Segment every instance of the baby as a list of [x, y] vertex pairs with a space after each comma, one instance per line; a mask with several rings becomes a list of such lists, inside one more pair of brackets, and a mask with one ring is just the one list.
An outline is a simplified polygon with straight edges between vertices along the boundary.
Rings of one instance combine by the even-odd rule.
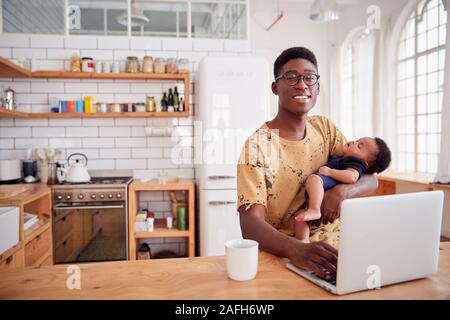
[[325, 190], [329, 189], [340, 183], [354, 183], [365, 173], [379, 173], [385, 170], [391, 162], [391, 153], [387, 145], [382, 139], [378, 138], [365, 137], [355, 141], [351, 141], [344, 145], [342, 157], [332, 155], [325, 166], [320, 167], [318, 173], [312, 174], [307, 178], [306, 185], [307, 209], [299, 211], [295, 218], [295, 231], [296, 237], [304, 242], [309, 242], [309, 236], [310, 230], [307, 222], [321, 218], [321, 213], [320, 209]]

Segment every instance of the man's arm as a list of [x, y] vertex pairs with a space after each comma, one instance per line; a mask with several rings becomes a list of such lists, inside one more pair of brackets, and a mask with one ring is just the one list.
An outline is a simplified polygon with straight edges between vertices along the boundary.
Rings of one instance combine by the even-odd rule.
[[[327, 279], [329, 279], [336, 275], [337, 255], [337, 251], [331, 246], [323, 242], [316, 242], [306, 244], [295, 238], [285, 235], [266, 222], [264, 218], [266, 210], [264, 206], [258, 204], [254, 204], [246, 211], [244, 206], [239, 207], [240, 218], [240, 222], [243, 238], [252, 239], [258, 242], [260, 249], [272, 254], [288, 258], [298, 267], [305, 269], [312, 270], [321, 277]], [[323, 270], [324, 268], [332, 273], [328, 276]]]
[[314, 221], [313, 224], [318, 225], [322, 223], [326, 224], [327, 223], [332, 222], [340, 216], [340, 204], [345, 199], [364, 196], [373, 192], [377, 189], [378, 185], [377, 177], [371, 174], [364, 174], [356, 183], [350, 184], [341, 184], [336, 186], [325, 192], [325, 193], [321, 208], [322, 218]]

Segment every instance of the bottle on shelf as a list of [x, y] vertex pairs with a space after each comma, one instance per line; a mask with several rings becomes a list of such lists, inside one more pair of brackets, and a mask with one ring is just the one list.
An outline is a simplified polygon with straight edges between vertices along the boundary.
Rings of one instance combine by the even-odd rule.
[[181, 205], [177, 207], [177, 228], [180, 230], [187, 230], [186, 225], [186, 210], [185, 206], [181, 206]]
[[166, 111], [167, 111], [168, 104], [168, 100], [167, 93], [165, 92], [163, 92], [163, 96], [161, 100], [161, 111], [165, 112]]
[[179, 93], [177, 87], [177, 86], [174, 87], [173, 100], [173, 106], [175, 107], [176, 111], [178, 110], [179, 100]]
[[168, 97], [168, 107], [172, 106], [173, 108], [174, 104], [174, 96], [172, 90], [172, 88], [169, 88]]
[[184, 101], [182, 97], [181, 96], [178, 106], [178, 110], [179, 112], [183, 112], [184, 110]]

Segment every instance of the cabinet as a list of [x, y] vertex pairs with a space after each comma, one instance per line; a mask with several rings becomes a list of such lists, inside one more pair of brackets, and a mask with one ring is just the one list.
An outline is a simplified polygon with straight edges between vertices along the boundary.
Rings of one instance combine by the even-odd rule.
[[[19, 241], [17, 245], [0, 255], [0, 269], [8, 268], [29, 267], [37, 267], [53, 264], [52, 225], [52, 209], [51, 190], [46, 184], [36, 183], [37, 184], [27, 185], [26, 191], [17, 194], [0, 200], [0, 206], [14, 206], [19, 207], [20, 211], [19, 236]], [[25, 212], [39, 215], [39, 221], [27, 230], [24, 230], [24, 214]], [[23, 188], [23, 184], [16, 185], [18, 189]]]
[[95, 118], [118, 117], [136, 118], [145, 117], [188, 117], [190, 113], [190, 82], [188, 73], [177, 73], [171, 74], [165, 73], [161, 74], [157, 73], [96, 73], [78, 72], [56, 71], [38, 71], [32, 72], [17, 65], [5, 58], [0, 57], [0, 77], [23, 78], [27, 78], [34, 79], [38, 78], [55, 79], [109, 79], [132, 80], [153, 80], [166, 81], [170, 80], [183, 82], [184, 86], [184, 91], [183, 96], [185, 107], [184, 112], [108, 112], [86, 113], [30, 113], [0, 108], [0, 118]]
[[[193, 181], [189, 179], [181, 179], [175, 183], [161, 184], [152, 181], [148, 182], [142, 182], [138, 180], [134, 180], [129, 186], [128, 223], [129, 249], [129, 260], [136, 260], [139, 239], [148, 238], [183, 237], [188, 238], [188, 256], [192, 258], [195, 254], [195, 202], [195, 186]], [[139, 208], [139, 192], [145, 191], [183, 191], [187, 193], [186, 199], [187, 207], [186, 205], [187, 230], [177, 230], [176, 225], [171, 229], [165, 228], [165, 220], [156, 218], [153, 232], [142, 231], [138, 232], [135, 231], [135, 223], [136, 213]]]

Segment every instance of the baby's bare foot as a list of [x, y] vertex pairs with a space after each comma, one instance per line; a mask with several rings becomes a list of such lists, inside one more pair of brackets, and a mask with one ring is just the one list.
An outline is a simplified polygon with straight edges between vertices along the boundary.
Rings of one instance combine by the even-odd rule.
[[319, 219], [321, 217], [321, 213], [320, 210], [314, 210], [309, 208], [309, 209], [303, 211], [298, 214], [295, 218], [296, 220], [301, 221], [310, 221]]

